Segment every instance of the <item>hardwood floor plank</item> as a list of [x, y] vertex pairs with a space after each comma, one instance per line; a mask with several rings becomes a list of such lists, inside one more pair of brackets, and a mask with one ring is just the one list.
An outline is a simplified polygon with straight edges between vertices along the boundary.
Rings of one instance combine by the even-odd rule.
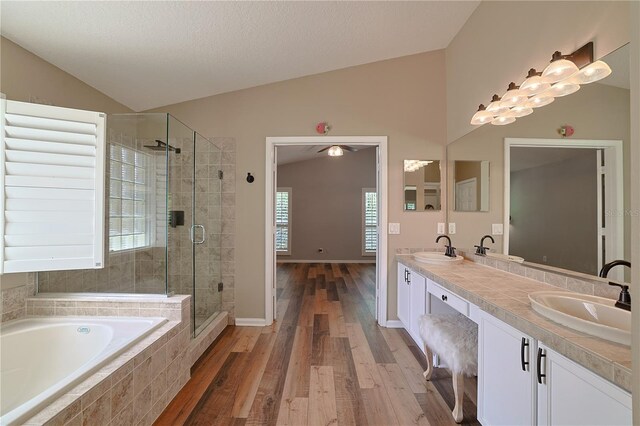
[[257, 341], [262, 331], [261, 327], [242, 327], [240, 331], [237, 342], [231, 352], [251, 352]]
[[401, 425], [410, 425], [431, 426], [428, 421], [419, 404], [415, 398], [400, 368], [397, 364], [379, 364], [378, 369], [387, 390], [391, 404], [395, 412], [396, 417]]
[[256, 395], [258, 388], [276, 339], [274, 334], [260, 334], [251, 352], [246, 372], [243, 373], [243, 377], [235, 397], [232, 412], [232, 416], [238, 418], [247, 418], [251, 407]]
[[335, 394], [335, 388], [333, 374], [333, 368], [329, 366], [311, 366], [308, 414], [308, 424], [312, 426], [325, 426], [337, 423], [337, 412]]
[[302, 327], [298, 326], [296, 330], [290, 359], [286, 375], [282, 396], [283, 399], [292, 400], [297, 397], [309, 397], [309, 383], [311, 356], [311, 352], [313, 336], [313, 327]]
[[283, 399], [280, 409], [276, 425], [281, 426], [299, 426], [308, 424], [308, 408], [309, 398], [294, 398], [292, 399]]
[[316, 300], [315, 296], [311, 295], [305, 295], [303, 299], [303, 303], [299, 317], [298, 326], [305, 327], [313, 327]]
[[386, 389], [382, 386], [377, 386], [367, 389], [361, 389], [364, 404], [369, 425], [374, 426], [405, 426], [400, 424], [396, 416], [388, 396]]
[[342, 309], [340, 302], [330, 302], [329, 306], [329, 310], [328, 317], [329, 321], [330, 337], [347, 337], [346, 330], [346, 326]]
[[327, 296], [327, 300], [332, 301], [339, 301], [339, 297], [337, 289], [336, 282], [334, 281], [329, 281], [331, 282], [327, 282], [326, 286]]
[[425, 380], [422, 374], [424, 370], [415, 358], [408, 347], [404, 343], [403, 339], [398, 333], [396, 329], [385, 328], [381, 328], [381, 332], [387, 342], [392, 353], [411, 389], [415, 393], [426, 393]]
[[338, 424], [348, 426], [366, 426], [368, 422], [362, 397], [360, 390], [355, 366], [348, 338], [331, 338], [332, 352], [332, 365], [334, 372], [334, 379], [336, 391], [336, 401]]
[[359, 384], [361, 388], [366, 389], [383, 386], [370, 348], [361, 326], [359, 323], [347, 323], [346, 328], [358, 379]]
[[328, 365], [331, 355], [331, 348], [329, 342], [330, 334], [328, 314], [316, 314], [314, 317], [313, 336], [312, 340], [311, 357], [311, 365], [313, 366]]

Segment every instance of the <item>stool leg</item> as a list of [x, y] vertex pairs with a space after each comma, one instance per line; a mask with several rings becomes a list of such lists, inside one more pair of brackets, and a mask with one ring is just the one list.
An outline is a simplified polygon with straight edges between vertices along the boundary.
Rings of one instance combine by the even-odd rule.
[[424, 372], [423, 375], [427, 381], [429, 381], [433, 372], [433, 354], [432, 352], [426, 343], [424, 345], [426, 361], [427, 361], [427, 368]]
[[453, 385], [455, 398], [455, 403], [454, 408], [452, 412], [453, 417], [456, 423], [461, 423], [463, 416], [463, 409], [464, 387], [464, 376], [461, 372], [460, 374], [452, 374]]

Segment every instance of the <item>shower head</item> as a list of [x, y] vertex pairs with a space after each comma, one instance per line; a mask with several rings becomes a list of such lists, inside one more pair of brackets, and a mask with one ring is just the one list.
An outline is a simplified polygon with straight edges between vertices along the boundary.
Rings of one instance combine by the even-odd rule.
[[163, 142], [163, 141], [156, 139], [155, 141], [157, 145], [144, 145], [144, 147], [153, 151], [164, 151], [168, 149], [170, 151], [175, 151], [176, 154], [180, 154], [181, 150], [180, 148], [176, 148]]

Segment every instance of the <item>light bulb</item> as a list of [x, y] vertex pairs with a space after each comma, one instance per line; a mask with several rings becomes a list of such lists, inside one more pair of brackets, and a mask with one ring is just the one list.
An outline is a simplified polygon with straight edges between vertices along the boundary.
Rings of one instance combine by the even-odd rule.
[[336, 145], [335, 146], [331, 146], [328, 151], [328, 155], [331, 156], [341, 156], [343, 155], [343, 151], [341, 147]]
[[601, 80], [611, 74], [612, 70], [605, 62], [601, 61], [596, 61], [586, 66], [570, 77], [567, 81], [574, 84], [586, 84]]
[[542, 73], [542, 77], [545, 78], [548, 83], [554, 83], [569, 77], [578, 71], [577, 66], [572, 62], [568, 60], [564, 59], [560, 59], [554, 61], [548, 65]]
[[544, 106], [554, 102], [554, 97], [545, 92], [537, 95], [531, 98], [526, 102], [524, 106], [531, 108], [536, 108]]

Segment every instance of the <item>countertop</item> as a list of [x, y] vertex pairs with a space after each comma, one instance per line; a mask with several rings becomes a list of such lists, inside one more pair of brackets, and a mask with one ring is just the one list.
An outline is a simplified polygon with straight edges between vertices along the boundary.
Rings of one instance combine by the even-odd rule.
[[531, 308], [528, 297], [529, 293], [546, 290], [559, 291], [563, 289], [538, 281], [466, 260], [458, 265], [429, 265], [415, 261], [412, 256], [398, 254], [396, 260], [477, 306], [481, 309], [542, 343], [557, 352], [574, 361], [631, 393], [631, 351], [630, 347], [614, 343], [579, 332], [556, 323], [540, 315]]

